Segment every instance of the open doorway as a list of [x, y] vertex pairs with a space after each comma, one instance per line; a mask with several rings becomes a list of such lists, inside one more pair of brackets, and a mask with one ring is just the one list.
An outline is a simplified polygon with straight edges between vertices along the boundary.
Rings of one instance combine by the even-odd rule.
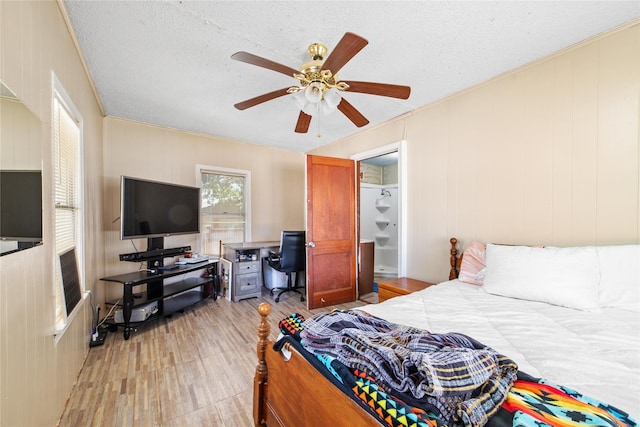
[[[352, 156], [351, 158], [360, 162], [360, 175], [358, 184], [359, 204], [359, 220], [360, 252], [359, 257], [361, 278], [366, 279], [362, 289], [366, 292], [360, 292], [361, 296], [369, 290], [366, 283], [372, 265], [373, 290], [382, 279], [406, 276], [406, 211], [407, 196], [406, 192], [405, 141], [392, 144]], [[373, 260], [368, 259], [372, 254]]]
[[398, 155], [396, 151], [360, 161], [360, 244], [373, 244], [373, 267], [374, 281], [378, 283], [381, 279], [398, 277], [398, 239], [399, 235], [398, 220]]

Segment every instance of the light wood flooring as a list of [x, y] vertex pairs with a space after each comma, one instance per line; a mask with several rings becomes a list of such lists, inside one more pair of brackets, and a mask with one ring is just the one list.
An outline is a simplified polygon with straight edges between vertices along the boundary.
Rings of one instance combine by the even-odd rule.
[[[309, 317], [313, 313], [326, 311], [334, 307], [309, 311], [296, 293], [284, 294], [277, 304], [265, 289], [262, 298], [254, 298], [234, 303], [222, 298], [206, 300], [180, 314], [146, 324], [124, 341], [121, 328], [115, 333], [109, 333], [103, 346], [91, 348], [60, 421], [59, 426], [159, 426], [163, 427], [186, 426], [253, 426], [252, 407], [253, 378], [257, 361], [256, 350], [259, 315], [256, 310], [262, 301], [270, 302], [272, 309], [270, 316], [271, 340], [277, 337], [277, 322], [295, 311]], [[350, 308], [365, 305], [361, 301], [336, 306], [340, 308]]]

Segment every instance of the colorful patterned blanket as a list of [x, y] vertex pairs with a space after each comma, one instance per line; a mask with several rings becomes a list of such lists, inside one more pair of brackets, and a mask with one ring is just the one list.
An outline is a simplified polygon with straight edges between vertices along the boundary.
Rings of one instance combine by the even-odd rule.
[[303, 347], [313, 354], [325, 355], [337, 360], [349, 368], [359, 370], [374, 378], [390, 393], [413, 404], [418, 401], [441, 416], [446, 423], [461, 425], [483, 425], [506, 398], [506, 394], [515, 379], [517, 367], [514, 362], [467, 336], [460, 334], [433, 334], [421, 329], [395, 324], [357, 310], [337, 311], [315, 315], [305, 322], [300, 337]]
[[[305, 354], [319, 362], [324, 368], [324, 373], [385, 425], [392, 426], [520, 426], [563, 426], [584, 425], [607, 426], [637, 426], [636, 422], [622, 411], [566, 388], [552, 385], [518, 371], [515, 382], [515, 363], [469, 337], [459, 334], [431, 334], [426, 331], [390, 323], [357, 310], [337, 311], [328, 314], [316, 315], [307, 320], [295, 313], [280, 322], [280, 331]], [[278, 349], [284, 343], [280, 341], [274, 346]], [[429, 355], [411, 355], [420, 351]], [[312, 348], [314, 356], [305, 352]], [[456, 353], [455, 348], [461, 348], [460, 355]]]

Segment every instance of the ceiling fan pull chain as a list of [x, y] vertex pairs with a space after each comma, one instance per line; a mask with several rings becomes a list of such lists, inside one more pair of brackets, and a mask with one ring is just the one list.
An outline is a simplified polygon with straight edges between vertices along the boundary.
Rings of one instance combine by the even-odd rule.
[[320, 131], [320, 102], [316, 103], [317, 112], [316, 116], [317, 120], [317, 137], [319, 140], [321, 136]]

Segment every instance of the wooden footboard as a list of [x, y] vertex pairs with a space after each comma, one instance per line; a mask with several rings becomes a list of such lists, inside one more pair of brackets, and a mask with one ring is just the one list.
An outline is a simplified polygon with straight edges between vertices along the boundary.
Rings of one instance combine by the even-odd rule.
[[337, 388], [319, 372], [293, 348], [289, 347], [292, 356], [286, 361], [282, 354], [273, 350], [273, 342], [268, 340], [269, 328], [267, 317], [271, 310], [269, 303], [263, 303], [257, 308], [262, 320], [258, 329], [259, 341], [257, 347], [258, 362], [254, 382], [254, 422], [256, 426], [279, 426], [283, 427], [298, 426], [369, 426], [378, 425], [379, 421], [372, 416]]

